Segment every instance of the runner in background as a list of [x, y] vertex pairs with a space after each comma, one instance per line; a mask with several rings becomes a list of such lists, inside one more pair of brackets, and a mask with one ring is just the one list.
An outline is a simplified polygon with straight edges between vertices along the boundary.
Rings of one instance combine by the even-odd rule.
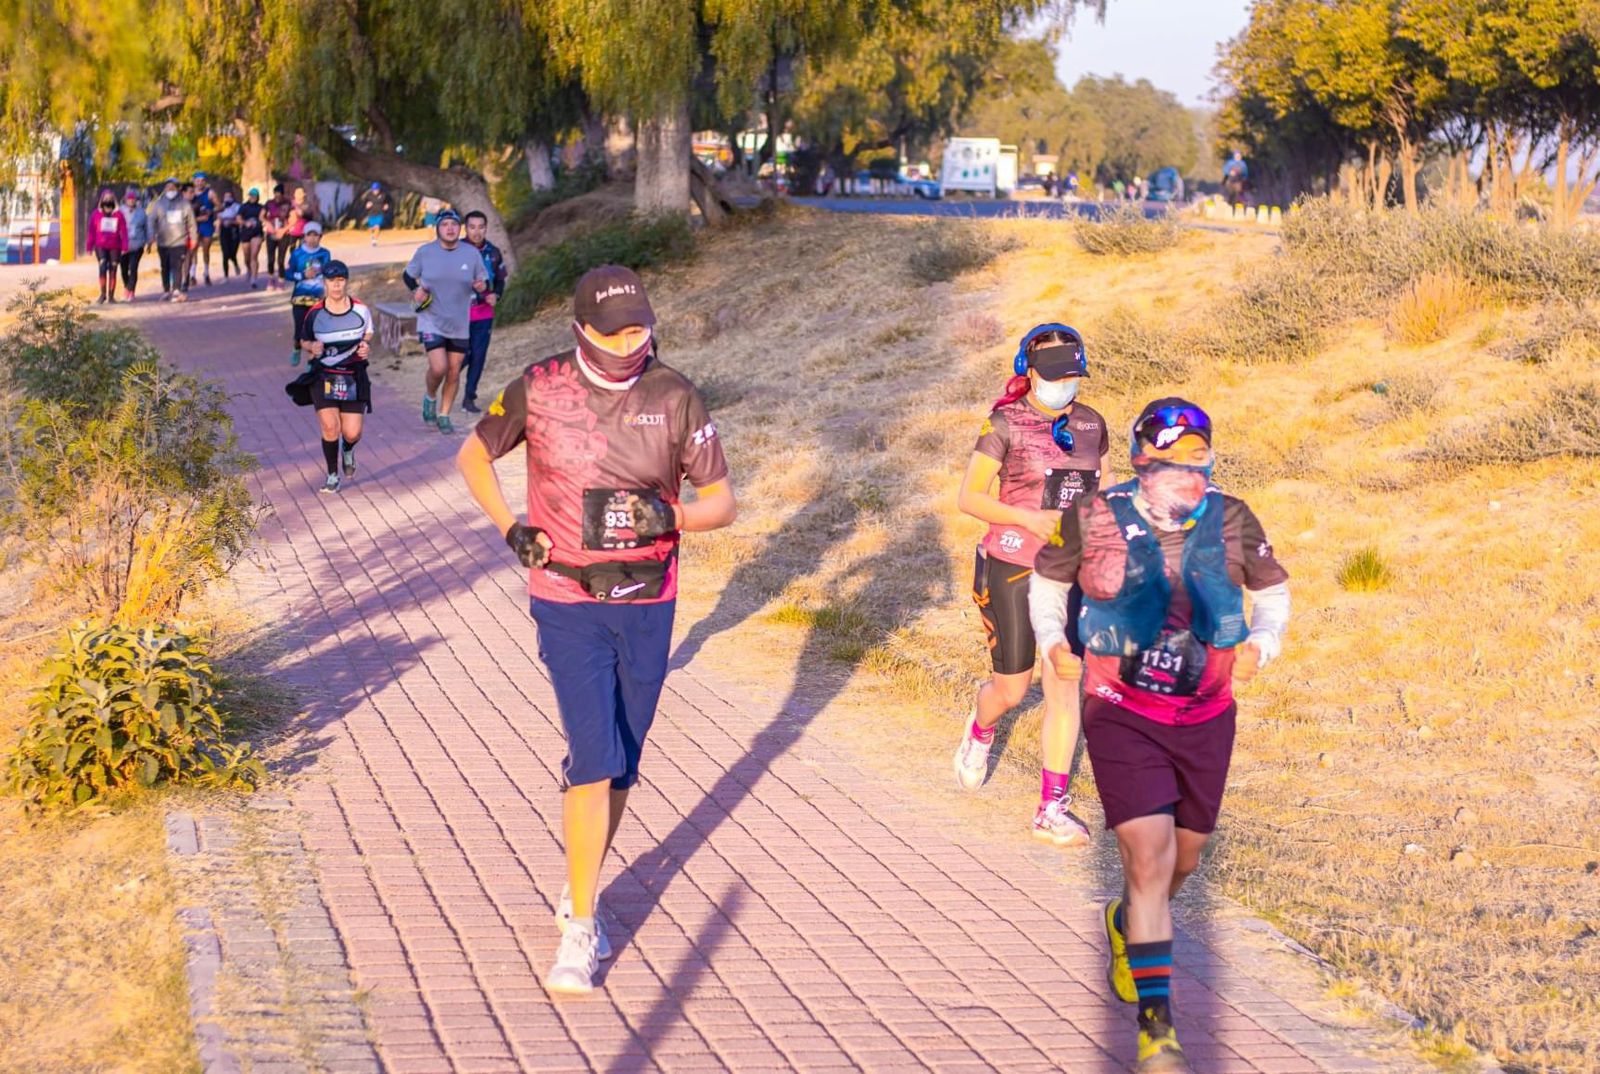
[[434, 424], [441, 434], [453, 433], [450, 411], [456, 395], [462, 364], [469, 348], [470, 308], [475, 295], [488, 290], [488, 271], [477, 249], [461, 242], [462, 224], [454, 209], [444, 209], [436, 217], [436, 240], [417, 248], [401, 277], [412, 292], [419, 337], [428, 357], [422, 413], [423, 422]]
[[309, 399], [317, 414], [326, 477], [322, 493], [337, 493], [341, 487], [340, 465], [342, 460], [344, 482], [352, 479], [356, 470], [355, 448], [362, 435], [365, 414], [371, 412], [371, 389], [367, 366], [374, 323], [366, 306], [349, 294], [349, 269], [342, 261], [330, 260], [320, 274], [326, 290], [323, 299], [309, 308], [301, 324], [301, 345], [311, 359]]
[[222, 268], [225, 280], [232, 274], [242, 274], [238, 260], [240, 241], [239, 218], [241, 206], [231, 191], [225, 191], [222, 196], [222, 203], [217, 215], [217, 226], [221, 252]]
[[[678, 581], [677, 551], [681, 533], [717, 529], [733, 522], [736, 507], [721, 443], [700, 394], [684, 376], [656, 359], [652, 334], [655, 317], [639, 278], [625, 267], [605, 266], [587, 272], [576, 287], [573, 330], [577, 347], [534, 363], [501, 392], [458, 453], [458, 464], [475, 499], [529, 571], [530, 612], [538, 627], [538, 650], [553, 685], [568, 747], [562, 777], [567, 884], [555, 912], [562, 940], [545, 983], [551, 993], [591, 992], [599, 962], [612, 954], [597, 902], [603, 860], [626, 809], [667, 670]], [[524, 444], [527, 470], [527, 524], [520, 522], [505, 501], [492, 461]], [[685, 479], [698, 491], [692, 502], [678, 500]]]
[[304, 320], [311, 307], [323, 299], [325, 291], [322, 271], [332, 260], [331, 252], [321, 246], [322, 226], [314, 221], [305, 223], [300, 244], [291, 252], [283, 273], [284, 278], [292, 283], [291, 308], [293, 319], [293, 349], [290, 362], [292, 367], [300, 364]]
[[[1132, 426], [1130, 457], [1135, 479], [1096, 495], [1084, 508], [1061, 511], [1059, 532], [1038, 552], [1030, 594], [1031, 619], [1040, 645], [1061, 676], [1077, 675], [1081, 664], [1070, 643], [1070, 587], [1081, 584], [1084, 608], [1075, 625], [1085, 647], [1083, 728], [1107, 827], [1117, 835], [1125, 889], [1102, 912], [1109, 945], [1108, 980], [1117, 998], [1138, 1005], [1138, 1071], [1188, 1071], [1174, 1028], [1171, 1003], [1172, 943], [1171, 900], [1194, 869], [1219, 816], [1236, 729], [1232, 680], [1247, 681], [1280, 653], [1290, 607], [1287, 579], [1258, 520], [1243, 501], [1224, 494], [1209, 482], [1214, 459], [1211, 421], [1202, 409], [1183, 399], [1165, 398], [1148, 403]], [[1247, 628], [1243, 593], [1249, 589], [1253, 607]]]
[[293, 244], [288, 232], [291, 204], [285, 195], [283, 183], [275, 184], [273, 197], [264, 204], [263, 215], [267, 265], [266, 272], [269, 290], [283, 286], [281, 278], [289, 251]]
[[257, 278], [261, 251], [264, 239], [264, 207], [261, 203], [259, 189], [251, 187], [247, 193], [246, 200], [240, 205], [237, 216], [238, 240], [244, 251], [249, 284], [252, 290], [257, 288]]
[[190, 285], [196, 284], [195, 267], [203, 267], [203, 277], [205, 285], [210, 286], [212, 282], [209, 272], [211, 250], [216, 231], [216, 218], [217, 206], [215, 197], [209, 187], [207, 176], [202, 172], [195, 172], [191, 200], [195, 214], [197, 233], [197, 244], [190, 272]]
[[383, 191], [380, 183], [373, 181], [367, 191], [363, 193], [360, 208], [361, 214], [369, 231], [370, 245], [377, 246], [378, 238], [390, 210], [390, 201]]
[[[1032, 680], [1037, 651], [1028, 611], [1028, 585], [1035, 556], [1057, 529], [1060, 513], [1094, 496], [1102, 479], [1109, 438], [1104, 417], [1076, 398], [1088, 371], [1083, 341], [1077, 330], [1060, 323], [1036, 326], [1023, 337], [1013, 361], [1013, 377], [983, 425], [968, 466], [958, 504], [964, 512], [990, 524], [978, 551], [973, 586], [989, 645], [994, 676], [981, 687], [953, 760], [958, 783], [969, 791], [987, 779], [989, 756], [1000, 719], [1023, 701]], [[1041, 729], [1041, 796], [1030, 826], [1033, 836], [1059, 847], [1087, 845], [1089, 830], [1071, 810], [1070, 775], [1079, 732], [1078, 675], [1064, 676], [1047, 660], [1042, 675], [1045, 714]]]
[[109, 187], [100, 191], [98, 206], [91, 214], [89, 224], [89, 245], [98, 260], [99, 303], [116, 303], [115, 293], [120, 262], [128, 249], [129, 238], [126, 218], [118, 211], [114, 192]]
[[482, 211], [472, 210], [465, 217], [466, 242], [479, 251], [489, 275], [490, 285], [487, 291], [473, 296], [469, 317], [468, 353], [465, 360], [466, 374], [463, 408], [467, 413], [480, 413], [477, 401], [477, 390], [484, 368], [493, 327], [496, 307], [506, 284], [506, 270], [502, 253], [487, 237], [487, 217]]
[[127, 302], [134, 301], [137, 288], [139, 268], [145, 249], [152, 241], [151, 232], [147, 213], [141, 203], [142, 193], [135, 187], [129, 187], [124, 194], [124, 203], [120, 210], [127, 223], [128, 249], [121, 257], [120, 268]]

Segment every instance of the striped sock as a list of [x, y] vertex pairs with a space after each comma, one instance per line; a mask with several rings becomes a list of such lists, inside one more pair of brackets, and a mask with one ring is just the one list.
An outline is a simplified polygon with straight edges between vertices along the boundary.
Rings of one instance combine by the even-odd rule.
[[1153, 1023], [1171, 1025], [1170, 1002], [1172, 963], [1172, 940], [1147, 943], [1128, 943], [1127, 948], [1130, 968], [1135, 982], [1139, 999], [1139, 1019], [1141, 1026], [1148, 1029]]

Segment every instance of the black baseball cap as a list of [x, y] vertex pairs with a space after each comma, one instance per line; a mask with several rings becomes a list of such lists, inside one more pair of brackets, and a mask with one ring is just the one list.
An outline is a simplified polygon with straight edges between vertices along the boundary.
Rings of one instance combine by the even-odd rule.
[[340, 260], [330, 260], [323, 269], [321, 275], [325, 278], [344, 278], [348, 279], [350, 274], [348, 266]]
[[616, 265], [604, 265], [589, 271], [579, 280], [575, 290], [574, 317], [580, 324], [589, 325], [605, 335], [612, 335], [629, 326], [653, 327], [656, 319], [641, 280], [632, 270]]

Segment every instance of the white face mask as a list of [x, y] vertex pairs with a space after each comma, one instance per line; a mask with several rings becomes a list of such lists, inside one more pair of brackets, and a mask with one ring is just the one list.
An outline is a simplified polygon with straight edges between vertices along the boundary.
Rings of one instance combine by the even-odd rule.
[[1039, 379], [1035, 381], [1034, 390], [1035, 395], [1041, 405], [1050, 410], [1061, 410], [1068, 406], [1075, 398], [1078, 388], [1078, 377], [1068, 377], [1055, 381]]
[[168, 199], [175, 199], [178, 192], [175, 190], [169, 190], [164, 192], [164, 196]]

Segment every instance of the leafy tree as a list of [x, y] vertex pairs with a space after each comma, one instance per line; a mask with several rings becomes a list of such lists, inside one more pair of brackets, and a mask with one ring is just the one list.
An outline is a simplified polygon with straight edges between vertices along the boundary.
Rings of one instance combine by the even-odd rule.
[[1160, 167], [1171, 166], [1186, 174], [1193, 168], [1198, 156], [1199, 144], [1192, 117], [1172, 93], [1160, 90], [1144, 78], [1130, 84], [1119, 75], [1108, 78], [1085, 76], [1073, 87], [1072, 96], [1084, 109], [1100, 117], [1105, 129], [1105, 155], [1098, 170], [1103, 181], [1141, 177]]
[[40, 149], [49, 133], [71, 134], [82, 125], [91, 128], [98, 150], [109, 149], [117, 124], [137, 124], [146, 106], [158, 97], [160, 68], [178, 46], [164, 31], [175, 23], [176, 0], [57, 0], [48, 4], [30, 0], [15, 0], [0, 5], [0, 172]]

